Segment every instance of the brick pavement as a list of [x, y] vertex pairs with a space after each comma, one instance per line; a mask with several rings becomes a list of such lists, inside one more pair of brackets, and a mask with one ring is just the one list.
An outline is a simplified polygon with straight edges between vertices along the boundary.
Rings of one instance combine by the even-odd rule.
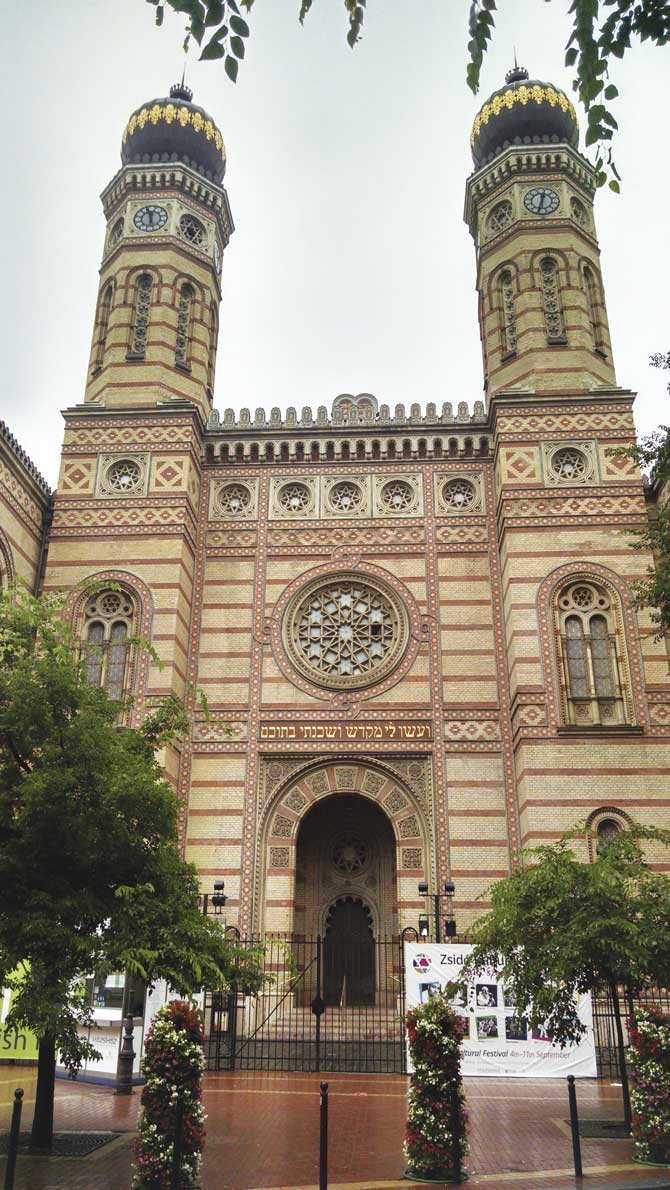
[[[203, 1178], [204, 1190], [315, 1190], [318, 1177], [318, 1074], [209, 1074], [205, 1081], [205, 1104], [209, 1119]], [[563, 1081], [468, 1079], [465, 1086], [470, 1117], [471, 1153], [467, 1161], [469, 1185], [514, 1190], [560, 1190], [577, 1185], [571, 1172], [571, 1142], [566, 1124], [567, 1096]], [[401, 1181], [403, 1169], [402, 1143], [406, 1103], [406, 1080], [401, 1076], [327, 1075], [330, 1087], [330, 1190], [408, 1190], [410, 1183]], [[59, 1081], [56, 1093], [56, 1125], [57, 1129], [112, 1130], [124, 1135], [91, 1157], [76, 1161], [19, 1158], [16, 1190], [127, 1190], [130, 1183], [130, 1147], [139, 1105], [139, 1094], [117, 1099], [109, 1089]], [[633, 1164], [631, 1142], [584, 1140], [583, 1158], [589, 1190], [618, 1186], [670, 1186], [670, 1172]], [[582, 1117], [618, 1117], [621, 1113], [620, 1089], [610, 1084], [582, 1080], [577, 1087]], [[0, 1066], [0, 1129], [7, 1130], [13, 1086], [25, 1086], [27, 1106], [23, 1127], [29, 1127], [34, 1075]]]

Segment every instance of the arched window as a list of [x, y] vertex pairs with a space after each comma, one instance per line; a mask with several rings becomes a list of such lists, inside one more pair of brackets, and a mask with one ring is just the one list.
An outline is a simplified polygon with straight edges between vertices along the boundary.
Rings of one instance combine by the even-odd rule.
[[559, 592], [557, 604], [562, 682], [565, 693], [565, 715], [567, 723], [578, 726], [622, 724], [633, 720], [629, 694], [624, 687], [625, 661], [625, 644], [622, 633], [617, 631], [617, 610], [613, 597], [604, 587], [589, 581], [573, 580]]
[[547, 341], [551, 343], [565, 343], [565, 330], [561, 299], [558, 269], [556, 259], [546, 255], [540, 262], [540, 270]]
[[181, 287], [179, 294], [177, 321], [177, 328], [175, 348], [175, 365], [184, 368], [190, 368], [189, 357], [191, 333], [191, 325], [195, 292], [192, 286], [188, 283], [184, 283]]
[[141, 273], [136, 280], [128, 359], [144, 360], [146, 353], [149, 319], [153, 284], [153, 277], [147, 273]]
[[215, 305], [213, 302], [210, 306], [209, 333], [209, 343], [207, 377], [207, 387], [211, 398], [213, 395], [215, 376], [219, 329], [218, 313]]
[[504, 269], [500, 275], [499, 282], [499, 301], [501, 320], [502, 354], [504, 358], [515, 353], [517, 348], [517, 337], [514, 280], [510, 269]]
[[584, 266], [582, 274], [592, 338], [594, 347], [597, 351], [602, 351], [603, 346], [598, 313], [598, 289], [594, 274], [588, 266]]
[[128, 663], [128, 639], [132, 634], [134, 609], [132, 599], [123, 591], [103, 590], [87, 600], [84, 611], [83, 644], [86, 662], [87, 677], [90, 684], [105, 689], [111, 700], [120, 701], [125, 695]]
[[97, 372], [103, 365], [106, 346], [107, 334], [113, 294], [113, 282], [110, 281], [103, 290], [100, 296], [97, 323], [97, 334], [93, 365], [93, 371]]

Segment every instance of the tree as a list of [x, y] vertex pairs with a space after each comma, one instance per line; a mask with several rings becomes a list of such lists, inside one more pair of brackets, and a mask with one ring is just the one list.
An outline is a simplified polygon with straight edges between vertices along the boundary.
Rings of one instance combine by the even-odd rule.
[[647, 866], [642, 849], [645, 842], [670, 844], [670, 831], [634, 825], [601, 843], [596, 863], [581, 863], [570, 846], [584, 831], [578, 826], [555, 843], [526, 851], [526, 865], [491, 888], [492, 910], [474, 926], [474, 950], [464, 969], [464, 976], [486, 969], [499, 969], [514, 995], [519, 1014], [527, 1017], [532, 1028], [542, 1025], [560, 1045], [578, 1041], [585, 1029], [577, 1013], [576, 996], [607, 986], [613, 999], [626, 1122], [631, 1125], [624, 1045], [617, 989], [620, 984], [632, 990], [647, 984], [666, 985], [670, 971], [670, 879]]
[[217, 922], [199, 912], [197, 869], [180, 858], [177, 849], [178, 799], [159, 769], [155, 751], [186, 729], [184, 711], [175, 699], [166, 699], [137, 731], [118, 726], [121, 706], [87, 683], [85, 662], [55, 600], [16, 593], [0, 597], [0, 986], [12, 986], [16, 992], [7, 1024], [34, 1031], [39, 1041], [37, 1094], [32, 1132], [33, 1147], [50, 1148], [53, 1128], [53, 1104], [56, 1052], [73, 1072], [96, 1050], [81, 1038], [80, 1027], [91, 1018], [83, 995], [84, 980], [93, 973], [126, 970], [150, 983], [161, 977], [183, 994], [226, 985], [233, 976], [251, 991], [260, 983], [258, 956], [226, 940]]
[[[642, 469], [650, 472], [657, 499], [645, 528], [634, 533], [633, 548], [651, 552], [655, 564], [647, 566], [646, 576], [633, 584], [634, 605], [639, 609], [649, 609], [656, 629], [656, 639], [660, 639], [670, 634], [670, 426], [662, 425], [658, 430], [631, 447], [612, 452], [632, 458]], [[670, 370], [670, 353], [651, 356], [651, 366], [664, 370]], [[667, 389], [670, 395], [670, 382]]]
[[[588, 120], [585, 145], [597, 145], [596, 172], [598, 185], [603, 185], [610, 174], [610, 187], [618, 193], [620, 180], [612, 155], [611, 146], [617, 122], [608, 105], [618, 96], [618, 88], [607, 80], [612, 59], [622, 59], [634, 40], [649, 40], [659, 47], [670, 42], [670, 0], [604, 0], [608, 15], [599, 24], [599, 0], [572, 0], [572, 30], [566, 46], [565, 64], [576, 69], [573, 87], [587, 112]], [[147, 0], [156, 10], [156, 24], [162, 24], [166, 6], [187, 17], [186, 48], [192, 38], [201, 49], [200, 59], [221, 59], [228, 77], [235, 83], [240, 61], [245, 55], [245, 40], [249, 34], [249, 25], [240, 15], [237, 0]], [[483, 58], [492, 37], [495, 22], [496, 0], [470, 0], [467, 81], [474, 94], [478, 92]], [[343, 0], [348, 20], [347, 40], [352, 49], [360, 39], [367, 0]], [[300, 0], [299, 19], [302, 23], [312, 7], [313, 0]], [[240, 0], [240, 5], [249, 12], [255, 0]]]

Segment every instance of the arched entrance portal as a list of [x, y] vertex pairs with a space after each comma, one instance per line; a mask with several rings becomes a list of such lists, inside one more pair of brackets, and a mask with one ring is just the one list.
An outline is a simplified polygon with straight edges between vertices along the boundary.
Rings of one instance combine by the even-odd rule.
[[326, 925], [323, 956], [324, 970], [324, 997], [326, 1005], [343, 1004], [354, 1006], [375, 1003], [375, 946], [370, 912], [359, 897], [348, 896], [338, 898], [329, 910]]
[[377, 804], [361, 794], [336, 793], [315, 803], [302, 820], [297, 838], [294, 933], [306, 937], [331, 937], [338, 954], [349, 936], [357, 939], [390, 937], [397, 932], [396, 849], [394, 834], [388, 818]]

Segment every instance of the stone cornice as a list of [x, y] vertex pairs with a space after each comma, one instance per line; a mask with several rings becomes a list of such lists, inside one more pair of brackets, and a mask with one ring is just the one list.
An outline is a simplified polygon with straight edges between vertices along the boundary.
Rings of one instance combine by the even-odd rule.
[[194, 200], [206, 207], [217, 219], [224, 244], [226, 245], [234, 229], [234, 223], [227, 193], [224, 187], [203, 178], [200, 174], [181, 163], [157, 163], [144, 165], [127, 165], [122, 168], [103, 191], [101, 197], [105, 216], [108, 221], [126, 198], [159, 193], [166, 197], [169, 193]]
[[486, 199], [501, 186], [526, 175], [551, 174], [561, 173], [568, 176], [585, 191], [590, 200], [595, 192], [595, 173], [590, 163], [576, 150], [565, 143], [556, 147], [542, 146], [517, 146], [513, 145], [474, 172], [467, 180], [464, 211], [464, 219], [474, 237], [476, 229], [476, 209], [481, 200]]

